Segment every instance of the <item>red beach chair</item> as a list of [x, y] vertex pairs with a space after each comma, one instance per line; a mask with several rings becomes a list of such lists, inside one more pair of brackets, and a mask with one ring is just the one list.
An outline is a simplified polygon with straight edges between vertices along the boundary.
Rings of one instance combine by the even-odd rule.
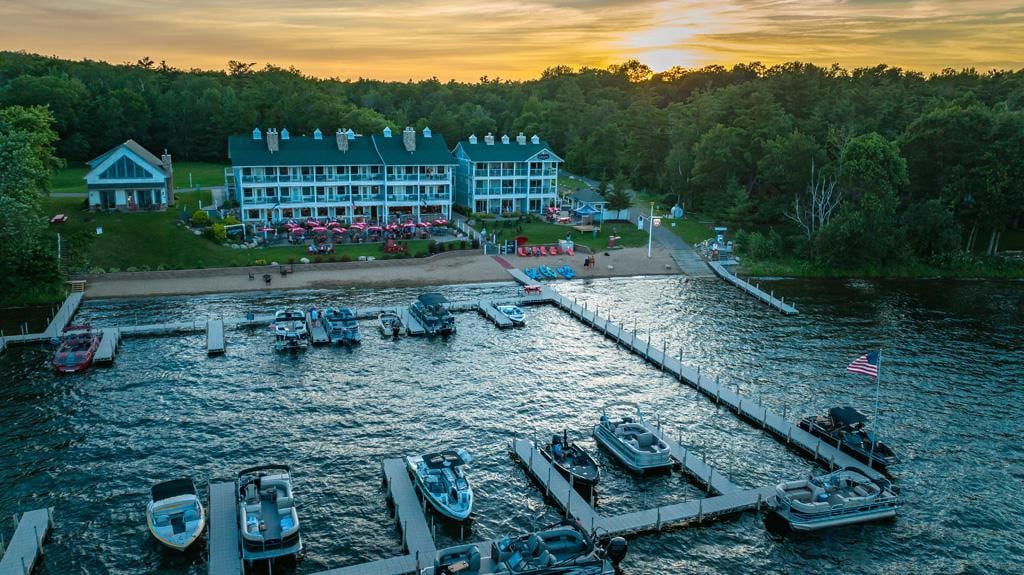
[[540, 254], [543, 256], [547, 256], [548, 254], [547, 250], [545, 246], [540, 246]]
[[572, 248], [566, 248], [565, 252], [568, 256], [572, 256], [574, 255], [573, 250]]
[[532, 249], [532, 255], [535, 256], [539, 256], [540, 254], [540, 250], [538, 246], [533, 246]]
[[556, 255], [554, 256], [561, 255], [561, 254], [559, 246], [555, 245], [550, 248], [550, 251], [551, 255]]
[[526, 248], [520, 246], [517, 250], [518, 255], [521, 257], [527, 257], [527, 253]]

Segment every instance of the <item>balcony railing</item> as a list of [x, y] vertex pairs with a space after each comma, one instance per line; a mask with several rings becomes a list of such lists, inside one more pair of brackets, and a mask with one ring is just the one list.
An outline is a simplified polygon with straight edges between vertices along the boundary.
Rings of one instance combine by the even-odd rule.
[[321, 183], [352, 182], [374, 182], [383, 180], [383, 174], [379, 173], [374, 174], [370, 173], [360, 174], [317, 174], [295, 175], [244, 175], [240, 178], [242, 183], [268, 184], [285, 183], [302, 183], [306, 182]]
[[523, 168], [509, 169], [493, 169], [475, 169], [473, 175], [476, 177], [543, 177], [556, 175], [557, 170], [555, 168], [539, 169], [527, 169]]

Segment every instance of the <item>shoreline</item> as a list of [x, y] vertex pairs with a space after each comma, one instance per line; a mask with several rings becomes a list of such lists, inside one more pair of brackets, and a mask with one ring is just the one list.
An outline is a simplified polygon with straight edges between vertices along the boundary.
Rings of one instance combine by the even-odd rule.
[[[286, 289], [332, 289], [346, 287], [378, 288], [387, 287], [421, 287], [437, 285], [472, 284], [515, 281], [493, 255], [447, 253], [428, 258], [316, 264], [294, 264], [294, 271], [282, 277], [279, 272], [280, 266], [270, 266], [139, 272], [123, 272], [84, 277], [87, 281], [85, 299], [91, 299], [263, 291], [276, 291]], [[582, 265], [585, 256], [520, 257], [515, 255], [498, 256], [517, 268], [545, 265], [554, 268], [564, 264], [572, 266], [578, 279], [641, 276], [683, 275], [668, 252], [662, 249], [655, 249], [652, 258], [647, 259], [646, 248], [626, 248], [597, 254], [597, 269], [585, 270]], [[263, 280], [263, 274], [271, 274], [270, 284]], [[255, 279], [248, 279], [251, 271]]]

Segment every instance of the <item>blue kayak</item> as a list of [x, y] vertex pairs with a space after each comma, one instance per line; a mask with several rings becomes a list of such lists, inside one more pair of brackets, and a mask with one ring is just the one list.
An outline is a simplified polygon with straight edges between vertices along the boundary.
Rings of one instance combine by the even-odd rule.
[[567, 279], [573, 279], [576, 274], [570, 266], [566, 264], [561, 266], [557, 268], [557, 272]]

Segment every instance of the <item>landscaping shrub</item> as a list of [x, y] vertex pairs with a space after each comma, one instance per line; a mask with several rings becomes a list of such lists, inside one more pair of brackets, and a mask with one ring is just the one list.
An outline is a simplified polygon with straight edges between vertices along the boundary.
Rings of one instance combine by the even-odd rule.
[[291, 264], [295, 264], [297, 261], [298, 260], [294, 257], [289, 257], [287, 261], [287, 263]]
[[112, 267], [108, 269], [108, 273], [118, 273], [120, 272], [120, 268], [116, 267]]
[[135, 272], [139, 271], [138, 268], [134, 267], [135, 266], [131, 266], [125, 269], [126, 272]]
[[238, 218], [232, 215], [227, 215], [223, 220], [224, 225], [236, 225], [241, 223]]
[[192, 226], [197, 227], [206, 226], [210, 224], [210, 218], [207, 212], [203, 210], [197, 210], [192, 214], [190, 221]]
[[160, 264], [155, 267], [156, 271], [165, 271], [166, 269], [165, 265], [164, 264]]
[[463, 250], [467, 249], [467, 244], [466, 240], [461, 240], [460, 243], [460, 249], [464, 249]]
[[314, 259], [314, 263], [320, 263], [323, 261], [322, 256], [318, 254], [319, 255], [315, 255]]
[[220, 223], [214, 223], [211, 227], [211, 232], [214, 240], [218, 242], [222, 242], [226, 241], [227, 237], [225, 225]]
[[340, 261], [343, 262], [352, 262], [352, 256], [346, 253], [340, 256]]
[[332, 254], [328, 256], [328, 261], [333, 263], [337, 261], [337, 257], [333, 254]]
[[89, 269], [89, 273], [92, 274], [103, 274], [107, 272], [101, 267], [94, 267]]
[[473, 249], [479, 249], [480, 247], [480, 241], [478, 238], [474, 238], [472, 241], [471, 245]]

